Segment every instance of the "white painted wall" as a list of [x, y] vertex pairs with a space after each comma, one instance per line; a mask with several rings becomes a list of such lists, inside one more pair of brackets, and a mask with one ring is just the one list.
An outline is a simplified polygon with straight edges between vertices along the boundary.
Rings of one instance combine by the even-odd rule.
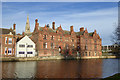
[[[34, 57], [36, 55], [35, 48], [35, 43], [27, 36], [23, 37], [20, 41], [17, 42], [16, 47], [16, 57]], [[25, 45], [25, 47], [20, 47], [18, 46], [22, 44], [23, 45]], [[33, 54], [27, 54], [27, 52], [33, 52]], [[33, 47], [26, 47], [29, 45], [33, 45]], [[24, 52], [24, 54], [19, 54], [19, 52]]]

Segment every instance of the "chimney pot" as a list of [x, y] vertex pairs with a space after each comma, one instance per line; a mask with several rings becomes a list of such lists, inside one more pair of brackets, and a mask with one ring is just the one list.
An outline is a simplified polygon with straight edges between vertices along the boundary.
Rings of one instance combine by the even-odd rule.
[[72, 33], [73, 29], [73, 26], [70, 26], [70, 30]]
[[84, 27], [81, 27], [80, 29], [80, 33], [82, 31], [84, 31]]
[[16, 24], [14, 22], [13, 26], [13, 30], [17, 29], [16, 28]]
[[55, 30], [55, 22], [53, 22], [52, 25], [52, 29]]
[[36, 19], [35, 21], [37, 24], [38, 20], [38, 19]]

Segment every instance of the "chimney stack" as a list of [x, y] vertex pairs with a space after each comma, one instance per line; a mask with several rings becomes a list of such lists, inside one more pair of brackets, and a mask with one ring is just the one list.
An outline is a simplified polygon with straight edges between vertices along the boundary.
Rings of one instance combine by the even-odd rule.
[[16, 24], [14, 22], [13, 26], [13, 30], [17, 29], [16, 28]]
[[38, 24], [38, 19], [36, 19], [35, 22], [35, 27], [34, 32], [37, 31], [38, 31], [39, 23]]
[[55, 30], [55, 22], [53, 22], [52, 25], [52, 29]]
[[23, 37], [25, 34], [23, 31], [22, 33]]
[[73, 26], [70, 26], [70, 30], [72, 33], [73, 29]]
[[96, 33], [96, 30], [94, 30], [94, 33]]
[[38, 23], [38, 19], [36, 19], [35, 22]]
[[84, 27], [81, 27], [80, 29], [80, 33], [82, 31], [84, 31]]

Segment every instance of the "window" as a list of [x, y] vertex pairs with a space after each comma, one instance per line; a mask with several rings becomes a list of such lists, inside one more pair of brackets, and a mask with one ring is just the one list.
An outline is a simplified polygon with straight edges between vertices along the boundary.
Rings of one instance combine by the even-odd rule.
[[26, 52], [19, 52], [19, 54], [24, 54]]
[[86, 44], [85, 46], [85, 50], [87, 50], [88, 49]]
[[28, 45], [26, 46], [32, 48], [34, 46], [32, 45]]
[[12, 38], [9, 38], [8, 44], [12, 44]]
[[51, 44], [51, 48], [54, 48], [54, 44], [52, 42]]
[[96, 52], [95, 51], [95, 56], [97, 56]]
[[95, 50], [97, 48], [95, 44]]
[[54, 38], [54, 36], [51, 36], [51, 40], [55, 39]]
[[20, 44], [19, 47], [25, 47], [25, 45]]
[[43, 39], [47, 39], [47, 35], [44, 35]]
[[73, 43], [73, 49], [75, 45]]
[[12, 53], [12, 48], [8, 48], [8, 55], [11, 55]]
[[84, 57], [84, 52], [83, 55]]
[[47, 43], [45, 43], [47, 42], [43, 43], [43, 47], [46, 48], [47, 48]]
[[60, 36], [60, 41], [62, 41], [62, 36]]
[[90, 57], [90, 53], [89, 51], [89, 55]]
[[27, 52], [27, 54], [32, 54], [34, 52]]
[[66, 47], [67, 50], [68, 48], [68, 44], [67, 43], [65, 47]]
[[87, 57], [87, 52], [85, 53], [86, 55]]
[[5, 47], [5, 56], [7, 53], [7, 47]]
[[96, 39], [95, 42], [96, 44]]
[[72, 39], [72, 42], [74, 42], [74, 39]]
[[7, 37], [5, 37], [5, 44], [7, 44]]

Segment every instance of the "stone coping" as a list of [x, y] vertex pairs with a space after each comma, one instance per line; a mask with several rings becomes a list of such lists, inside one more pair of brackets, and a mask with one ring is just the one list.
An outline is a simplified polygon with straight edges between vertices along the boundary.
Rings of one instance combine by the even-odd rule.
[[12, 61], [10, 62], [23, 61], [33, 61], [46, 60], [56, 60], [61, 59], [59, 60], [66, 59], [70, 60], [75, 59], [77, 60], [82, 59], [101, 59], [114, 58], [120, 58], [120, 57], [112, 56], [102, 56], [88, 57], [73, 57], [75, 58], [71, 57], [68, 57], [66, 58], [62, 56], [54, 56], [50, 57], [51, 56], [47, 57], [26, 57], [28, 58], [24, 57], [2, 57], [1, 56], [0, 61], [7, 62]]

